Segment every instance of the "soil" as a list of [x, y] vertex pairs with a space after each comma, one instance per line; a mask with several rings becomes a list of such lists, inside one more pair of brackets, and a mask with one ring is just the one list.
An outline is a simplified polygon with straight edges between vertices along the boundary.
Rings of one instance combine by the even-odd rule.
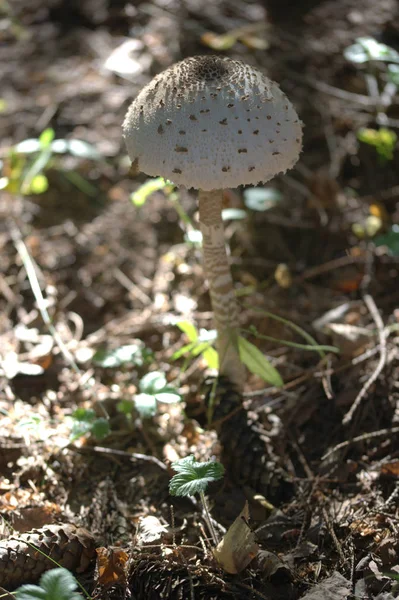
[[[373, 147], [358, 141], [358, 128], [399, 127], [399, 98], [396, 93], [384, 111], [368, 92], [365, 67], [347, 62], [343, 51], [359, 37], [371, 36], [399, 51], [399, 5], [391, 0], [326, 0], [322, 1], [222, 0], [203, 1], [41, 0], [0, 2], [0, 156], [4, 178], [13, 176], [18, 159], [11, 148], [51, 127], [57, 139], [86, 141], [99, 155], [54, 154], [45, 169], [49, 189], [40, 195], [22, 195], [17, 188], [4, 187], [0, 199], [0, 513], [5, 524], [3, 538], [54, 523], [70, 523], [87, 529], [107, 552], [105, 576], [100, 566], [77, 575], [93, 598], [177, 598], [392, 599], [398, 596], [399, 509], [398, 254], [379, 242], [375, 232], [358, 233], [373, 216], [380, 237], [399, 226], [399, 152], [382, 161]], [[266, 211], [247, 211], [247, 219], [226, 223], [234, 278], [242, 307], [241, 326], [276, 340], [252, 339], [284, 378], [284, 388], [275, 388], [249, 372], [243, 398], [210, 370], [202, 356], [173, 360], [173, 354], [188, 341], [175, 323], [189, 320], [198, 328], [213, 329], [212, 314], [198, 246], [185, 240], [187, 229], [166, 189], [154, 192], [141, 207], [133, 206], [129, 196], [146, 181], [145, 175], [132, 176], [121, 135], [121, 123], [131, 100], [153, 75], [188, 55], [213, 53], [207, 32], [219, 35], [251, 26], [223, 53], [256, 65], [282, 86], [304, 121], [304, 149], [297, 167], [267, 185], [279, 193], [279, 201]], [[210, 485], [207, 493], [219, 537], [249, 501], [249, 522], [261, 552], [240, 574], [229, 574], [216, 562], [199, 501], [169, 496], [172, 461], [191, 454], [198, 460], [220, 459], [227, 469], [223, 481]], [[182, 403], [160, 405], [155, 415], [147, 419], [134, 409], [122, 411], [138, 395], [140, 380], [149, 371], [161, 371], [182, 396]], [[92, 433], [71, 437], [77, 409], [109, 422], [110, 434], [100, 440]], [[149, 360], [104, 366], [98, 354], [134, 344], [151, 351]], [[320, 344], [338, 347], [339, 353], [309, 351], [280, 342], [305, 343], [286, 321], [297, 325]], [[177, 199], [195, 227], [197, 222], [195, 193], [180, 190]], [[110, 54], [129, 39], [135, 41], [118, 65], [124, 74], [111, 69]], [[245, 208], [243, 188], [225, 193], [226, 207]], [[33, 259], [43, 302], [28, 275], [26, 256]], [[43, 304], [56, 330], [49, 331], [43, 316]], [[384, 81], [384, 69], [379, 64], [376, 75]]]

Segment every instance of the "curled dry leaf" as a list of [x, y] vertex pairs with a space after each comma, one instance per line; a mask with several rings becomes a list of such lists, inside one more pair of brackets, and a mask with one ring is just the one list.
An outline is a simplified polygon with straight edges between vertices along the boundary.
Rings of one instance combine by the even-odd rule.
[[255, 535], [248, 525], [249, 513], [248, 503], [246, 502], [244, 508], [228, 530], [213, 552], [216, 559], [222, 568], [227, 572], [233, 574], [239, 573], [246, 568], [251, 561], [259, 554], [259, 547], [255, 540]]
[[139, 525], [137, 537], [137, 541], [138, 545], [149, 543], [155, 543], [160, 541], [161, 539], [168, 531], [167, 527], [161, 523], [159, 519], [154, 516], [151, 515], [144, 517], [140, 520]]
[[117, 583], [126, 581], [126, 566], [129, 556], [126, 552], [118, 548], [107, 548], [101, 547], [96, 549], [97, 557], [98, 582], [102, 585], [112, 585]]

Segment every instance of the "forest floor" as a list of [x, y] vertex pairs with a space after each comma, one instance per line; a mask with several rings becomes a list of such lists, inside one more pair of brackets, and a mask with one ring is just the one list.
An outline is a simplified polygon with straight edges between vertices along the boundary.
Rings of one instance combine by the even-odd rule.
[[[384, 105], [371, 83], [386, 86], [386, 63], [370, 66], [348, 62], [343, 53], [359, 37], [371, 36], [399, 51], [399, 10], [396, 0], [344, 0], [316, 1], [301, 18], [276, 15], [274, 24], [267, 17], [266, 2], [154, 0], [150, 2], [41, 0], [0, 2], [0, 190], [0, 511], [2, 525], [0, 586], [11, 591], [32, 577], [16, 573], [5, 550], [10, 539], [32, 530], [75, 525], [86, 529], [99, 549], [99, 564], [77, 575], [92, 598], [182, 599], [245, 598], [328, 600], [390, 600], [399, 596], [399, 224], [399, 152], [380, 157], [375, 146], [359, 141], [359, 129], [399, 129], [399, 97], [395, 91]], [[209, 410], [209, 390], [216, 372], [208, 367], [203, 355], [173, 358], [188, 341], [176, 322], [192, 323], [199, 329], [212, 330], [213, 322], [199, 247], [192, 232], [197, 228], [196, 194], [182, 190], [172, 198], [165, 188], [152, 192], [140, 208], [129, 198], [146, 180], [144, 174], [131, 178], [120, 126], [130, 101], [151, 77], [174, 62], [189, 55], [214, 52], [218, 42], [224, 54], [254, 64], [279, 83], [304, 121], [304, 149], [297, 167], [255, 193], [240, 189], [225, 193], [226, 208], [244, 209], [225, 223], [244, 330], [252, 326], [275, 341], [251, 338], [283, 376], [284, 388], [275, 388], [249, 373], [243, 399], [222, 380], [216, 389], [217, 408]], [[169, 496], [171, 462], [191, 454], [201, 461], [217, 458], [227, 467], [223, 481], [211, 485], [207, 493], [219, 537], [249, 502], [250, 525], [261, 551], [239, 574], [227, 574], [214, 558], [199, 503]], [[145, 416], [140, 401], [147, 372], [161, 373], [182, 401], [157, 405], [151, 416]], [[83, 140], [87, 144], [64, 146], [67, 152], [46, 155], [45, 137], [15, 146], [53, 129], [57, 140]], [[321, 344], [339, 348], [339, 353], [310, 351], [280, 342], [309, 343], [286, 322], [294, 323]], [[43, 193], [31, 194], [33, 178]]]

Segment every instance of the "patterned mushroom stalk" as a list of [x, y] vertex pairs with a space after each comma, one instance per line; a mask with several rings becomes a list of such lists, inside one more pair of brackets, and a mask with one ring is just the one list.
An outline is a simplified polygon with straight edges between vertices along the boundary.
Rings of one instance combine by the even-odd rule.
[[302, 146], [302, 125], [293, 106], [276, 83], [270, 80], [257, 69], [240, 61], [218, 56], [198, 56], [185, 59], [158, 75], [141, 91], [128, 110], [123, 126], [124, 137], [129, 155], [137, 170], [172, 180], [175, 184], [199, 190], [199, 217], [203, 240], [204, 260], [218, 335], [218, 349], [221, 373], [242, 389], [244, 382], [244, 370], [239, 357], [237, 340], [238, 310], [226, 249], [221, 214], [223, 189], [266, 182], [279, 173], [284, 172], [296, 163]]

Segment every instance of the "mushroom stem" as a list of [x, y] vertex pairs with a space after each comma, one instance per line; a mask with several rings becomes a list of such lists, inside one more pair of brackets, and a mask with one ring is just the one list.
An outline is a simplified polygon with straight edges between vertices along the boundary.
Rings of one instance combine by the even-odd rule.
[[207, 192], [199, 190], [199, 216], [200, 226], [203, 237], [203, 247], [205, 271], [209, 284], [211, 301], [218, 335], [217, 344], [219, 359], [219, 372], [227, 377], [239, 390], [243, 389], [245, 376], [244, 367], [239, 357], [237, 328], [239, 312], [234, 290], [232, 277], [228, 260], [224, 236], [224, 228], [222, 218], [222, 204], [223, 194], [222, 190], [215, 190]]

